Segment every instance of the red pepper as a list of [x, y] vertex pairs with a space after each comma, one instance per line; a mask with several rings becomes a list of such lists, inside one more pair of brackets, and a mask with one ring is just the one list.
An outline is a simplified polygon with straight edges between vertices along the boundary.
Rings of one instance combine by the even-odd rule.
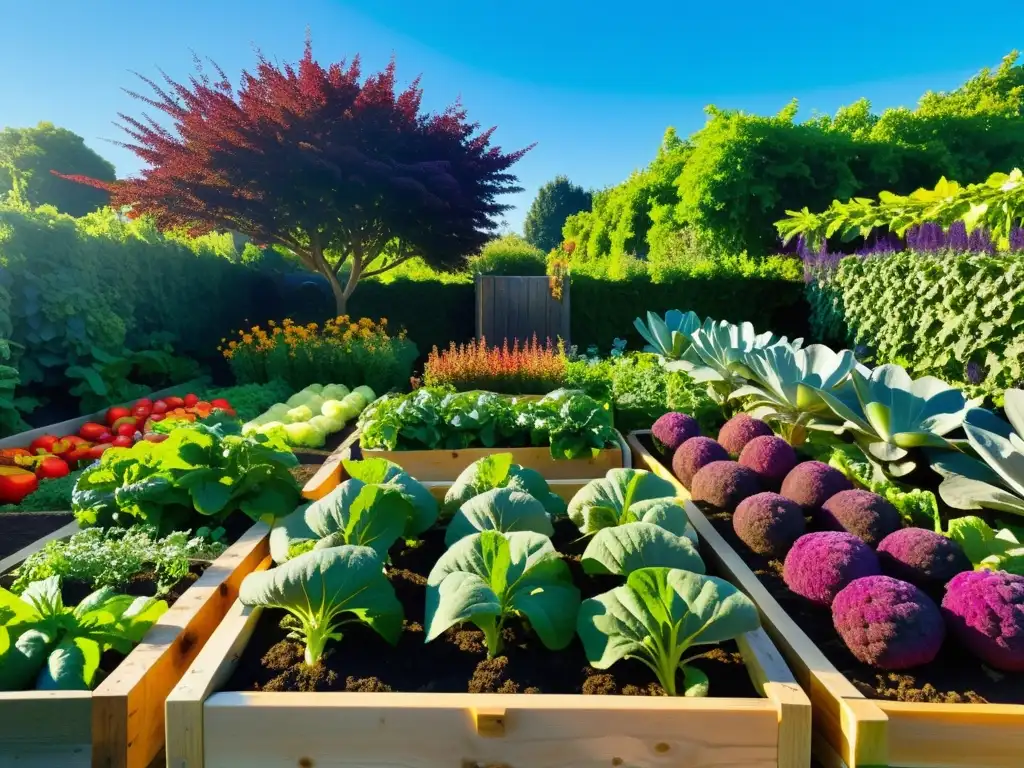
[[39, 481], [34, 473], [20, 468], [5, 466], [0, 466], [0, 503], [7, 504], [18, 504], [28, 495], [38, 489]]

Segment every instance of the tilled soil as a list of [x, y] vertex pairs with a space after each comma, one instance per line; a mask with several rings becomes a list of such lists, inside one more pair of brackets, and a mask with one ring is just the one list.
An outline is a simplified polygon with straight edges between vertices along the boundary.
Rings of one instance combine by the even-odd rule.
[[[288, 639], [280, 621], [288, 614], [279, 610], [265, 609], [226, 689], [248, 691], [369, 691], [665, 695], [652, 672], [639, 662], [624, 659], [608, 670], [595, 670], [588, 663], [578, 637], [563, 651], [549, 651], [529, 629], [514, 621], [505, 627], [503, 654], [488, 661], [483, 633], [470, 624], [453, 627], [430, 643], [424, 643], [424, 615], [427, 573], [445, 549], [442, 531], [430, 531], [418, 547], [395, 546], [387, 573], [405, 610], [404, 628], [394, 648], [364, 625], [350, 624], [341, 642], [332, 642], [317, 665], [304, 665], [302, 643]], [[715, 647], [694, 647], [693, 652], [702, 656], [692, 662], [709, 676], [712, 697], [757, 697], [734, 642]], [[583, 546], [577, 530], [567, 520], [557, 524], [553, 544], [567, 556], [574, 580], [586, 598], [619, 584], [619, 580], [592, 579], [581, 572], [578, 562]]]

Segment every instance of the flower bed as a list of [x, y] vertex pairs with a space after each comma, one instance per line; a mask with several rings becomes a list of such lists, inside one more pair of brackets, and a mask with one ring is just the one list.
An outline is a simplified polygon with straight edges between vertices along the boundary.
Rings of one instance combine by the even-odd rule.
[[[712, 553], [710, 559], [758, 604], [764, 626], [786, 656], [803, 687], [809, 691], [814, 709], [815, 753], [826, 765], [866, 766], [877, 765], [926, 766], [1017, 766], [1024, 743], [1024, 711], [1019, 674], [990, 671], [948, 637], [938, 657], [922, 666], [892, 674], [855, 659], [834, 628], [831, 612], [794, 593], [781, 578], [782, 563], [772, 555], [759, 556], [736, 534], [735, 512], [692, 501], [686, 504], [689, 519]], [[677, 485], [681, 497], [690, 493], [660, 458], [649, 433], [632, 433], [628, 439], [638, 463]], [[824, 574], [825, 563], [819, 556], [811, 571]], [[987, 701], [979, 692], [1001, 703], [966, 703]]]
[[[696, 559], [698, 573], [704, 570], [678, 506], [656, 477], [623, 469], [585, 485], [577, 481], [569, 511], [537, 474], [515, 465], [507, 452], [463, 468], [456, 483], [434, 483], [434, 493], [444, 492], [440, 527], [425, 488], [396, 466], [380, 461], [345, 461], [345, 473], [356, 476], [278, 525], [270, 538], [276, 569], [247, 583], [233, 609], [167, 702], [168, 765], [206, 766], [341, 763], [354, 766], [380, 762], [416, 766], [481, 765], [702, 765], [712, 758], [723, 763], [804, 766], [809, 762], [809, 704], [737, 593], [723, 583], [668, 566], [599, 574], [586, 561], [598, 550], [580, 542], [580, 531], [598, 525], [604, 538], [648, 526], [676, 548], [662, 557]], [[649, 576], [717, 584], [720, 632], [708, 653], [691, 656], [683, 670], [688, 684], [710, 681], [710, 697], [665, 697], [652, 667], [595, 654], [595, 638], [587, 629], [593, 606]], [[493, 626], [477, 611], [451, 613], [448, 580], [471, 578], [460, 570], [460, 551], [509, 544], [512, 567], [527, 569], [513, 580], [484, 581], [531, 623], [510, 616]], [[347, 623], [343, 637], [321, 642], [319, 624], [291, 619], [301, 643], [290, 641], [279, 625], [291, 600], [280, 592], [307, 579], [331, 581], [331, 594], [341, 594], [342, 582], [354, 577], [359, 559], [367, 559], [365, 585], [340, 610], [362, 610], [363, 622]], [[599, 496], [621, 481], [637, 508], [621, 503], [618, 526], [595, 523]], [[375, 550], [391, 554], [384, 579]], [[310, 551], [306, 543], [331, 538], [329, 548]], [[726, 617], [740, 633], [727, 643]], [[524, 552], [515, 548], [529, 542], [530, 559], [516, 566]], [[716, 623], [706, 617], [694, 640]], [[516, 593], [520, 580], [530, 580], [530, 589]], [[585, 598], [578, 622], [574, 620], [579, 597]], [[400, 498], [407, 504], [404, 512], [392, 509]], [[373, 603], [353, 602], [373, 593]], [[397, 513], [398, 529], [387, 521]], [[401, 541], [419, 537], [416, 547]]]

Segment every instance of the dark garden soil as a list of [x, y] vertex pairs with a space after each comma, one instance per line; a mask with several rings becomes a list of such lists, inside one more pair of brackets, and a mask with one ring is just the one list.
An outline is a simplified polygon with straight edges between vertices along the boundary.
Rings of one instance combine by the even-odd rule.
[[316, 473], [320, 469], [321, 465], [312, 463], [303, 463], [293, 467], [289, 470], [292, 476], [298, 484], [300, 488], [306, 484]]
[[[393, 550], [388, 575], [405, 610], [405, 624], [397, 646], [392, 647], [364, 625], [351, 625], [340, 643], [331, 643], [320, 662], [310, 668], [303, 663], [303, 645], [286, 638], [287, 631], [279, 626], [285, 612], [266, 609], [225, 690], [302, 691], [368, 691], [665, 695], [650, 669], [636, 661], [620, 661], [607, 671], [590, 668], [578, 637], [563, 651], [549, 651], [522, 623], [513, 623], [504, 629], [504, 654], [488, 661], [482, 632], [469, 624], [451, 628], [430, 643], [424, 643], [424, 614], [427, 573], [444, 551], [443, 530], [428, 531], [421, 545], [412, 549], [400, 543]], [[692, 662], [709, 676], [712, 697], [758, 697], [734, 642], [715, 647], [697, 647], [695, 653], [704, 652]], [[585, 599], [618, 585], [620, 580], [585, 576], [579, 565], [578, 531], [567, 520], [557, 523], [553, 544], [564, 554]]]
[[70, 512], [42, 512], [36, 513], [14, 512], [0, 513], [0, 558], [8, 556], [48, 534], [72, 522], [74, 518]]
[[[834, 629], [830, 610], [813, 605], [787, 588], [782, 577], [783, 561], [754, 554], [733, 531], [731, 513], [703, 503], [697, 503], [712, 524], [757, 576], [780, 605], [822, 651], [832, 664], [869, 698], [918, 703], [1024, 703], [1024, 675], [1004, 673], [989, 669], [948, 636], [939, 655], [930, 664], [910, 670], [886, 672], [859, 662], [849, 651]], [[640, 436], [641, 444], [669, 468], [672, 460], [656, 450], [649, 436]], [[941, 603], [941, 594], [933, 594], [932, 598]], [[814, 530], [808, 517], [808, 531]]]

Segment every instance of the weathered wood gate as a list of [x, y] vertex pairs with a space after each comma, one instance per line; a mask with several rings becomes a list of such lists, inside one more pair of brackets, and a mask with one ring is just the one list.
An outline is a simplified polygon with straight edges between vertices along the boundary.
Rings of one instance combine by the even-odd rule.
[[514, 339], [527, 342], [535, 334], [542, 344], [549, 338], [554, 342], [561, 338], [568, 345], [570, 341], [570, 310], [569, 279], [563, 280], [561, 299], [552, 297], [548, 276], [510, 276], [476, 275], [476, 338], [485, 337], [489, 345], [501, 345], [506, 338], [511, 346]]

